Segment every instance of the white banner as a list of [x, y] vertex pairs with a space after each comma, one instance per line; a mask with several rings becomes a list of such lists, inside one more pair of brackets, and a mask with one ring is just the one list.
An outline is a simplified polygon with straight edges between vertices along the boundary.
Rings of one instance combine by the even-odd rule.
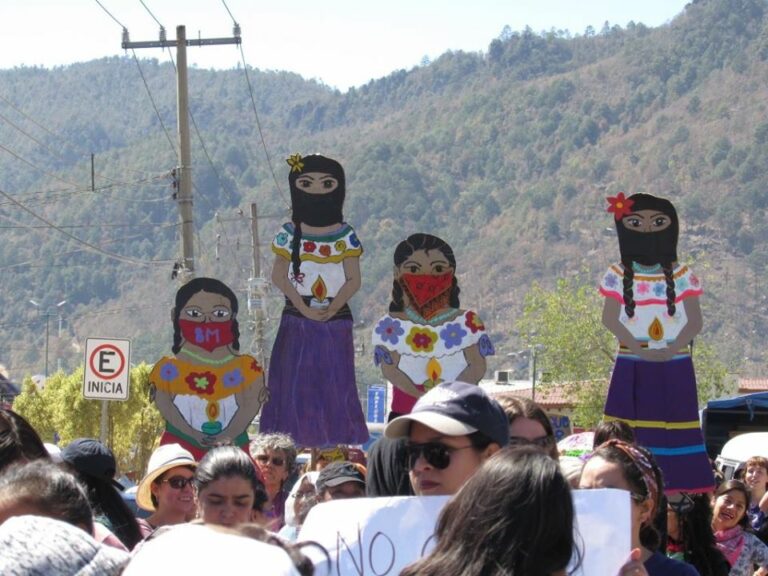
[[[298, 541], [314, 541], [323, 546], [330, 557], [330, 567], [325, 556], [310, 547], [303, 549], [316, 563], [318, 575], [353, 576], [397, 576], [403, 568], [429, 552], [434, 546], [434, 526], [440, 511], [449, 497], [394, 497], [390, 498], [363, 498], [334, 501], [317, 505], [311, 511], [299, 535]], [[630, 499], [627, 491], [606, 489], [573, 491], [577, 518], [576, 543], [583, 552], [581, 569], [573, 574], [580, 576], [604, 576], [616, 574], [630, 554]]]

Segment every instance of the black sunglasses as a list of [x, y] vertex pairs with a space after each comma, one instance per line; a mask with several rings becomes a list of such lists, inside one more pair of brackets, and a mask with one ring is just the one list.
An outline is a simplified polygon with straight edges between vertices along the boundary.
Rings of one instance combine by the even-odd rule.
[[468, 448], [475, 448], [471, 445], [460, 447], [450, 447], [438, 442], [429, 442], [424, 444], [410, 443], [406, 444], [406, 452], [408, 460], [409, 469], [413, 469], [420, 456], [423, 456], [427, 463], [437, 469], [442, 470], [447, 468], [450, 464], [451, 458], [451, 454], [456, 451]]
[[278, 457], [274, 457], [270, 458], [267, 454], [260, 454], [255, 457], [257, 461], [261, 462], [261, 463], [265, 464], [271, 460], [272, 465], [278, 467], [283, 466], [285, 462], [284, 458]]
[[174, 476], [170, 478], [162, 480], [161, 483], [166, 483], [170, 485], [172, 489], [181, 490], [187, 486], [193, 487], [194, 477], [187, 478], [179, 476]]

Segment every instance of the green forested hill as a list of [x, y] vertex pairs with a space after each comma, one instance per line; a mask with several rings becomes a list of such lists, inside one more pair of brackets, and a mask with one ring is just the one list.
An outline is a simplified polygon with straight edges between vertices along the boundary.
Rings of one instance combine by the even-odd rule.
[[[482, 54], [450, 53], [410, 71], [403, 70], [343, 94], [289, 73], [249, 70], [262, 132], [280, 189], [275, 184], [260, 136], [243, 70], [190, 70], [190, 105], [194, 121], [193, 144], [198, 273], [222, 277], [244, 291], [250, 265], [249, 203], [258, 202], [264, 268], [269, 269], [268, 243], [287, 212], [287, 154], [322, 151], [343, 161], [348, 179], [346, 218], [357, 227], [366, 250], [363, 260], [364, 287], [353, 303], [363, 340], [388, 303], [393, 245], [414, 231], [432, 232], [448, 239], [457, 253], [463, 303], [479, 311], [490, 327], [499, 355], [491, 368], [502, 368], [505, 354], [518, 348], [514, 323], [531, 282], [544, 284], [585, 271], [594, 278], [619, 255], [604, 197], [621, 191], [661, 194], [673, 199], [682, 217], [681, 259], [693, 263], [705, 283], [705, 337], [732, 363], [748, 358], [746, 370], [756, 374], [763, 366], [768, 322], [763, 288], [768, 257], [768, 117], [768, 17], [765, 0], [696, 0], [668, 25], [654, 30], [637, 23], [578, 35], [504, 31]], [[0, 190], [14, 199], [0, 198], [0, 305], [0, 358], [15, 380], [43, 368], [44, 323], [28, 300], [54, 304], [65, 299], [62, 338], [51, 316], [51, 366], [58, 357], [69, 367], [81, 361], [80, 347], [88, 336], [129, 336], [134, 342], [134, 360], [154, 361], [170, 347], [171, 261], [179, 257], [178, 216], [170, 176], [175, 160], [175, 83], [172, 63], [128, 58], [106, 59], [54, 69], [24, 68], [0, 71]], [[94, 253], [61, 231], [123, 257], [124, 261]], [[91, 154], [95, 155], [95, 190], [91, 191]], [[281, 303], [276, 294], [270, 305], [276, 319]], [[53, 229], [30, 211], [60, 228]]]

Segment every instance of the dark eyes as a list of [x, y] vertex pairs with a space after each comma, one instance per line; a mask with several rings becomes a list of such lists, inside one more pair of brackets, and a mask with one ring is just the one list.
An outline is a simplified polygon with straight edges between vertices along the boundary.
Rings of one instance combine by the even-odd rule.
[[419, 271], [419, 267], [417, 266], [409, 266], [405, 268], [411, 273], [414, 274], [418, 272]]
[[667, 219], [664, 217], [658, 217], [653, 220], [653, 225], [657, 227], [663, 226], [667, 223]]
[[189, 317], [196, 318], [202, 316], [202, 313], [197, 309], [188, 309], [187, 311], [186, 309], [186, 313]]
[[437, 265], [433, 267], [433, 272], [440, 273], [444, 272], [445, 268], [441, 265]]
[[226, 310], [222, 309], [218, 309], [213, 312], [213, 316], [219, 318], [225, 318], [225, 317], [229, 316], [229, 312]]
[[629, 218], [625, 220], [626, 224], [627, 224], [632, 227], [638, 227], [642, 224], [639, 218]]
[[303, 188], [309, 188], [311, 185], [311, 181], [307, 179], [301, 179], [297, 181], [298, 186], [302, 187]]
[[336, 181], [331, 179], [323, 180], [322, 184], [325, 189], [329, 189], [333, 188], [336, 184]]

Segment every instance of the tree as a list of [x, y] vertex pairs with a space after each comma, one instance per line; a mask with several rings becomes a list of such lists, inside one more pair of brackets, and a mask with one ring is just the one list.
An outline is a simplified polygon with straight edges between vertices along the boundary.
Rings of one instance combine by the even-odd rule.
[[580, 426], [593, 427], [598, 423], [602, 415], [608, 379], [615, 356], [616, 343], [612, 335], [601, 323], [601, 303], [596, 288], [581, 276], [573, 279], [559, 279], [554, 290], [548, 290], [536, 284], [526, 294], [523, 315], [516, 326], [526, 345], [539, 347], [542, 351], [537, 358], [543, 374], [547, 374], [542, 386], [554, 382], [565, 383], [567, 390], [576, 399], [575, 420]]
[[[100, 432], [101, 402], [83, 398], [83, 366], [68, 375], [61, 371], [49, 377], [44, 388], [39, 391], [30, 378], [25, 380], [21, 394], [14, 400], [13, 409], [28, 419], [45, 442], [59, 441], [64, 445], [79, 437], [99, 438]], [[150, 455], [163, 429], [164, 420], [149, 398], [149, 374], [152, 366], [141, 364], [131, 369], [131, 387], [128, 401], [123, 402], [115, 401], [108, 402], [108, 431], [107, 444], [114, 452], [120, 473], [136, 478], [143, 476]]]

